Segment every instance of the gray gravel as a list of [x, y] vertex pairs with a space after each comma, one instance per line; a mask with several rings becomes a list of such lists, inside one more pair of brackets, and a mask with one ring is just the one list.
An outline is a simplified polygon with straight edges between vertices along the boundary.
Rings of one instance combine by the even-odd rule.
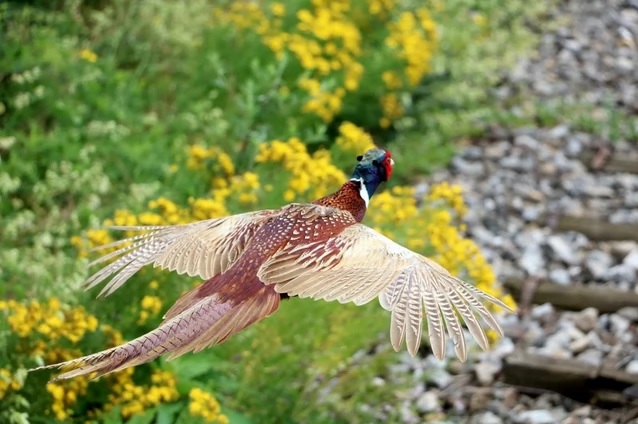
[[615, 105], [634, 113], [638, 111], [638, 30], [638, 5], [635, 0], [619, 0], [597, 1], [573, 0], [559, 3], [558, 19], [567, 18], [570, 22], [556, 30], [543, 35], [537, 55], [521, 60], [515, 68], [506, 75], [506, 82], [503, 86], [504, 95], [510, 95], [524, 88], [532, 91], [533, 95], [541, 99], [560, 99], [566, 102], [584, 102], [601, 106]]

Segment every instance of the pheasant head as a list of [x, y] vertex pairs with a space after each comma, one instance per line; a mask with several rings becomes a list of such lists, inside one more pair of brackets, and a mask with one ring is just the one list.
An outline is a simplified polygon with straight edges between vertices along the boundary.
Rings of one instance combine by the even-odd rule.
[[375, 148], [369, 150], [363, 155], [357, 157], [358, 162], [350, 179], [342, 185], [340, 189], [334, 193], [319, 199], [312, 203], [336, 208], [350, 212], [357, 222], [361, 222], [364, 217], [371, 198], [381, 182], [387, 181], [391, 175], [393, 170], [394, 162], [389, 151]]
[[368, 150], [364, 155], [356, 157], [359, 162], [354, 171], [350, 181], [360, 182], [360, 195], [365, 202], [367, 207], [370, 198], [374, 193], [381, 182], [388, 181], [393, 171], [394, 162], [389, 151], [375, 148]]

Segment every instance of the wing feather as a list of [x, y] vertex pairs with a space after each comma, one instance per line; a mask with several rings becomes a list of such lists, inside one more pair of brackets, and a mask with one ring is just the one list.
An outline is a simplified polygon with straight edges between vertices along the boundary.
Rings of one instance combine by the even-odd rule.
[[480, 347], [484, 349], [488, 348], [488, 341], [479, 318], [491, 328], [503, 334], [496, 320], [480, 300], [487, 300], [508, 309], [503, 303], [455, 277], [434, 261], [401, 246], [362, 224], [353, 224], [340, 233], [320, 242], [292, 243], [280, 250], [264, 263], [257, 274], [265, 284], [274, 284], [277, 292], [329, 301], [350, 302], [360, 305], [378, 297], [382, 306], [391, 312], [390, 336], [392, 345], [397, 351], [405, 341], [409, 353], [414, 356], [420, 347], [424, 317], [428, 327], [428, 336], [434, 355], [440, 359], [444, 356], [448, 337], [452, 341], [456, 355], [463, 361], [467, 358], [467, 348], [461, 319], [465, 323]]
[[444, 357], [446, 349], [447, 339], [445, 335], [445, 326], [441, 315], [441, 311], [437, 303], [436, 299], [432, 290], [423, 290], [418, 293], [422, 297], [427, 319], [428, 332], [431, 348], [436, 358], [440, 358]]
[[467, 357], [466, 345], [462, 327], [457, 315], [447, 294], [446, 287], [442, 287], [439, 283], [436, 291], [436, 301], [439, 308], [441, 310], [449, 338], [452, 340], [455, 352], [459, 359], [464, 362]]
[[116, 259], [91, 276], [85, 283], [85, 288], [89, 289], [112, 277], [99, 294], [108, 295], [123, 285], [129, 278], [143, 267], [150, 264], [160, 268], [191, 276], [198, 276], [203, 279], [208, 279], [228, 269], [244, 251], [255, 232], [271, 217], [279, 211], [267, 210], [202, 221], [184, 225], [166, 226], [120, 226], [111, 228], [124, 231], [143, 231], [146, 233], [135, 235], [94, 249], [117, 248], [113, 251], [93, 261], [91, 265], [99, 264], [109, 260]]
[[410, 294], [406, 301], [406, 311], [407, 319], [405, 325], [405, 336], [408, 352], [413, 356], [416, 354], [421, 344], [421, 337], [423, 312], [422, 299], [418, 287], [418, 282], [414, 280], [414, 274], [408, 287]]

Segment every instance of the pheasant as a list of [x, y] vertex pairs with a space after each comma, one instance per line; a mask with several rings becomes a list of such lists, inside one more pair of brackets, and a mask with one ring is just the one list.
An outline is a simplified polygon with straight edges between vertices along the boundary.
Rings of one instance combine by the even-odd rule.
[[122, 226], [114, 229], [143, 233], [100, 247], [117, 249], [94, 261], [92, 265], [115, 259], [87, 280], [86, 289], [94, 287], [113, 276], [100, 293], [107, 296], [122, 286], [132, 275], [148, 264], [191, 276], [198, 276], [206, 281], [183, 295], [168, 311], [157, 329], [119, 346], [77, 359], [38, 368], [60, 368], [65, 371], [55, 381], [93, 373], [95, 377], [145, 363], [167, 353], [169, 360], [222, 342], [275, 312], [279, 307], [281, 299], [294, 296], [363, 305], [378, 297], [382, 307], [391, 312], [390, 337], [393, 348], [398, 351], [405, 340], [409, 354], [414, 356], [420, 346], [423, 320], [426, 320], [431, 348], [437, 359], [445, 357], [447, 337], [451, 339], [456, 355], [464, 362], [466, 358], [466, 345], [460, 316], [481, 348], [487, 349], [488, 341], [479, 318], [502, 336], [500, 326], [480, 300], [484, 299], [507, 308], [503, 303], [452, 275], [432, 260], [406, 249], [361, 223], [371, 198], [381, 183], [387, 181], [393, 172], [394, 162], [389, 151], [374, 148], [361, 155], [351, 177], [337, 192], [308, 204], [293, 203], [279, 209], [258, 211], [174, 226]]

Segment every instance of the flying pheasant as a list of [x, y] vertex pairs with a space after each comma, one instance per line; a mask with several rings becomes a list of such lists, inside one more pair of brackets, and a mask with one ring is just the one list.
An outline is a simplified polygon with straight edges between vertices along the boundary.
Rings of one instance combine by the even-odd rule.
[[395, 243], [361, 223], [371, 198], [381, 182], [387, 181], [392, 174], [394, 162], [389, 151], [373, 148], [360, 157], [351, 178], [337, 192], [308, 204], [293, 203], [276, 210], [266, 210], [201, 221], [184, 225], [115, 227], [119, 230], [144, 232], [139, 235], [100, 247], [119, 249], [96, 260], [93, 265], [117, 258], [86, 281], [87, 288], [93, 287], [113, 276], [100, 293], [108, 295], [123, 285], [132, 275], [148, 264], [191, 276], [198, 276], [207, 281], [183, 295], [168, 311], [158, 328], [125, 344], [77, 359], [40, 368], [61, 368], [65, 370], [56, 380], [94, 373], [95, 377], [151, 361], [166, 353], [170, 359], [220, 343], [278, 310], [281, 298], [295, 296], [362, 305], [378, 297], [382, 307], [391, 312], [390, 334], [392, 346], [397, 351], [405, 340], [409, 354], [414, 356], [420, 346], [422, 323], [425, 317], [432, 351], [439, 360], [445, 355], [447, 336], [452, 340], [456, 355], [462, 360], [466, 360], [466, 346], [459, 315], [482, 349], [487, 349], [488, 341], [478, 318], [502, 335], [499, 325], [480, 300], [485, 299], [507, 308], [503, 303], [451, 275], [440, 265]]

